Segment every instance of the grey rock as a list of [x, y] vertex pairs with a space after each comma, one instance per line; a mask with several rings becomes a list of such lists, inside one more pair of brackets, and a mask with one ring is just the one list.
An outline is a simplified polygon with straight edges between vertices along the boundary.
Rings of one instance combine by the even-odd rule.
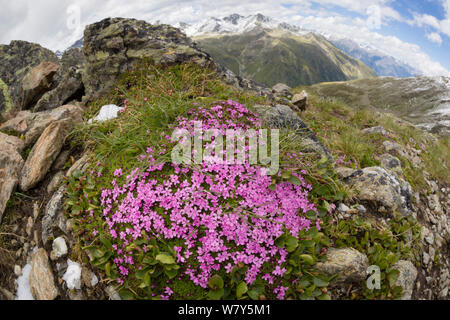
[[54, 193], [59, 187], [63, 181], [64, 174], [63, 171], [60, 171], [55, 174], [50, 182], [47, 187], [47, 193], [50, 194]]
[[62, 206], [64, 194], [64, 187], [60, 187], [57, 192], [53, 195], [51, 199], [48, 203], [46, 207], [44, 216], [42, 220], [42, 240], [45, 246], [48, 241], [49, 237], [53, 237], [53, 229], [55, 226], [55, 218], [58, 212]]
[[65, 239], [62, 237], [57, 237], [53, 242], [52, 247], [52, 251], [50, 255], [52, 261], [53, 260], [58, 260], [58, 259], [67, 255], [68, 251], [67, 245]]
[[366, 272], [369, 265], [367, 256], [353, 248], [338, 249], [330, 248], [327, 253], [327, 261], [322, 263], [318, 263], [316, 267], [320, 271], [330, 275], [338, 275], [336, 279], [337, 282], [359, 282], [366, 278]]
[[411, 299], [416, 279], [418, 274], [417, 270], [413, 264], [409, 261], [401, 260], [394, 264], [392, 268], [396, 269], [400, 272], [399, 276], [396, 281], [395, 285], [403, 287], [403, 293], [402, 300], [409, 300]]
[[350, 210], [350, 208], [344, 204], [342, 202], [339, 206], [338, 210], [343, 213], [344, 213]]
[[378, 133], [383, 135], [387, 135], [387, 131], [381, 126], [375, 126], [377, 127], [373, 127], [362, 130], [363, 133], [370, 134]]
[[281, 83], [279, 83], [272, 87], [272, 92], [277, 95], [281, 95], [287, 97], [288, 97], [292, 96], [291, 89], [290, 87], [285, 84]]
[[348, 170], [346, 173], [347, 177], [343, 179], [344, 182], [360, 191], [356, 198], [361, 201], [366, 201], [370, 203], [376, 203], [380, 212], [382, 206], [390, 213], [396, 211], [405, 216], [411, 214], [412, 204], [412, 189], [409, 184], [395, 175], [388, 172], [384, 169], [379, 167], [372, 167], [359, 170], [354, 170], [352, 174], [348, 175]]

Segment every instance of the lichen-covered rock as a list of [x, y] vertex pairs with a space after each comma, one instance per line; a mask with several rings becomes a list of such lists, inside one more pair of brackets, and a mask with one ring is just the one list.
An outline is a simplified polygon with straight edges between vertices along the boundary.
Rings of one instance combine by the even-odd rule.
[[331, 159], [331, 156], [329, 152], [320, 142], [317, 137], [300, 118], [297, 113], [292, 110], [289, 106], [279, 104], [272, 107], [265, 105], [254, 105], [255, 111], [256, 111], [268, 128], [279, 129], [286, 129], [293, 130], [302, 141], [303, 148], [302, 152], [307, 152], [316, 153]]
[[26, 109], [31, 105], [37, 102], [41, 98], [44, 93], [51, 89], [53, 82], [53, 78], [59, 68], [59, 65], [46, 61], [36, 66], [29, 71], [22, 80], [21, 94], [19, 106], [21, 110]]
[[396, 211], [406, 216], [411, 212], [412, 206], [412, 189], [410, 184], [399, 178], [395, 174], [391, 173], [380, 167], [372, 167], [359, 170], [354, 170], [351, 174], [347, 171], [346, 177], [342, 180], [359, 191], [357, 197], [359, 201], [363, 201], [373, 203], [378, 206], [383, 206], [391, 213]]
[[81, 100], [84, 93], [84, 87], [82, 81], [82, 76], [80, 71], [73, 68], [68, 71], [64, 75], [58, 86], [52, 90], [44, 94], [38, 101], [33, 109], [34, 112], [53, 109], [75, 100]]
[[317, 269], [331, 276], [333, 275], [337, 275], [335, 282], [360, 282], [366, 278], [366, 272], [369, 266], [368, 259], [366, 255], [353, 248], [348, 248], [340, 249], [330, 248], [327, 253], [327, 261], [322, 263], [317, 263]]
[[46, 207], [44, 212], [44, 216], [42, 220], [41, 236], [43, 244], [46, 245], [50, 237], [53, 237], [53, 229], [57, 227], [58, 223], [56, 218], [58, 213], [62, 206], [64, 195], [64, 187], [60, 187], [53, 195]]
[[54, 277], [49, 261], [46, 251], [40, 247], [34, 255], [32, 261], [32, 269], [30, 275], [30, 287], [33, 297], [37, 300], [54, 300], [58, 295], [58, 290], [56, 286], [54, 281]]
[[23, 141], [13, 136], [9, 136], [0, 132], [0, 223], [4, 212], [5, 211], [6, 205], [12, 193], [17, 186], [20, 172], [23, 166], [24, 162], [20, 154], [24, 147]]
[[304, 90], [299, 94], [295, 94], [292, 100], [292, 104], [296, 106], [300, 111], [305, 111], [307, 107], [308, 101], [308, 94]]
[[30, 146], [36, 142], [45, 129], [47, 127], [52, 123], [59, 120], [70, 118], [76, 123], [82, 122], [83, 109], [81, 107], [74, 105], [65, 105], [52, 110], [35, 113], [27, 111], [22, 111], [17, 114], [16, 117], [0, 125], [0, 130], [4, 130], [14, 132], [19, 135], [25, 135], [25, 147]]
[[20, 187], [23, 191], [27, 191], [36, 186], [45, 176], [56, 158], [59, 154], [67, 136], [73, 126], [73, 121], [70, 119], [64, 119], [52, 123], [45, 129], [41, 136], [32, 149], [22, 171], [20, 179]]
[[396, 157], [391, 155], [392, 154], [382, 154], [379, 159], [382, 167], [386, 169], [394, 172], [401, 175], [403, 173], [401, 164], [400, 160]]
[[0, 99], [0, 115], [3, 115], [7, 113], [17, 106], [21, 97], [22, 80], [29, 71], [34, 67], [45, 61], [51, 62], [57, 64], [59, 63], [59, 59], [53, 52], [38, 45], [24, 41], [13, 41], [8, 45], [0, 45], [0, 92], [2, 92]]
[[202, 66], [213, 66], [212, 59], [206, 54], [195, 48], [190, 41], [180, 30], [167, 25], [152, 25], [144, 21], [120, 18], [109, 18], [87, 26], [84, 33], [84, 44], [83, 51], [87, 62], [83, 80], [86, 90], [87, 100], [97, 97], [109, 91], [119, 75], [130, 69], [143, 58], [151, 58], [155, 64], [168, 64], [184, 62], [194, 62]]
[[410, 300], [412, 296], [413, 291], [416, 278], [418, 274], [417, 270], [413, 264], [409, 261], [404, 260], [400, 260], [392, 266], [392, 269], [397, 269], [400, 273], [395, 283], [395, 286], [401, 286], [403, 289], [403, 293], [402, 300]]
[[55, 77], [57, 80], [57, 85], [50, 91], [43, 95], [39, 101], [36, 104], [33, 110], [35, 112], [53, 109], [66, 104], [70, 104], [73, 100], [81, 101], [84, 94], [84, 86], [82, 82], [82, 73], [86, 63], [82, 50], [78, 48], [75, 48], [65, 51], [60, 61], [61, 67]]
[[375, 127], [367, 128], [361, 131], [364, 133], [369, 134], [379, 133], [377, 134], [387, 135], [387, 131], [381, 126], [377, 126]]
[[288, 97], [292, 96], [291, 89], [290, 87], [285, 84], [281, 83], [279, 83], [272, 87], [272, 91], [274, 94], [283, 96]]

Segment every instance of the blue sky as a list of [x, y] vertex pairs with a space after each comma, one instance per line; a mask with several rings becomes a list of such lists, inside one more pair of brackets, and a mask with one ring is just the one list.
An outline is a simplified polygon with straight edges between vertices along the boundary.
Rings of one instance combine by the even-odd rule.
[[175, 24], [179, 22], [195, 23], [210, 17], [223, 17], [233, 13], [248, 15], [260, 13], [283, 22], [299, 25], [333, 37], [350, 38], [361, 44], [369, 45], [406, 63], [428, 75], [450, 75], [450, 0], [285, 0], [281, 1], [271, 0], [150, 0], [42, 0], [38, 1], [20, 0], [0, 0], [0, 43], [8, 43], [12, 40], [25, 40], [39, 43], [53, 50], [63, 50], [80, 38], [86, 25], [108, 17], [130, 17], [153, 22], [159, 21], [164, 23]]
[[[393, 19], [388, 19], [381, 24], [380, 29], [375, 30], [379, 33], [386, 36], [395, 36], [406, 42], [413, 43], [419, 45], [423, 51], [429, 55], [431, 59], [438, 61], [448, 70], [450, 70], [450, 40], [449, 35], [426, 23], [419, 23], [421, 16], [428, 15], [442, 21], [448, 18], [449, 13], [444, 8], [445, 1], [439, 0], [398, 0], [385, 3], [400, 15], [401, 20]], [[344, 7], [337, 5], [331, 5], [314, 3], [312, 8], [318, 9], [322, 7], [332, 12], [352, 18], [358, 17], [364, 18], [366, 13], [361, 14]]]

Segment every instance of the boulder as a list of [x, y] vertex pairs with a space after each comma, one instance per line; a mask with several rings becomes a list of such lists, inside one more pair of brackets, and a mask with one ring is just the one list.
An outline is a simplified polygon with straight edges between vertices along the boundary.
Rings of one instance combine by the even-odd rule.
[[332, 276], [337, 274], [336, 282], [360, 282], [366, 278], [366, 272], [369, 266], [368, 259], [366, 255], [353, 248], [348, 248], [340, 249], [330, 248], [327, 253], [327, 261], [322, 263], [317, 263], [317, 269], [326, 274]]
[[184, 62], [193, 62], [203, 66], [213, 66], [210, 56], [194, 47], [190, 39], [178, 29], [167, 25], [152, 25], [144, 21], [120, 18], [108, 18], [87, 26], [84, 33], [84, 43], [83, 52], [86, 59], [86, 66], [83, 77], [86, 93], [86, 101], [100, 96], [109, 91], [120, 74], [130, 69], [144, 58], [149, 58], [156, 64], [170, 64]]
[[36, 103], [42, 95], [46, 92], [51, 89], [54, 75], [55, 75], [59, 68], [59, 65], [47, 61], [41, 63], [37, 66], [31, 69], [22, 80], [22, 90], [21, 94], [20, 109], [26, 109], [32, 104]]
[[58, 290], [56, 286], [55, 287], [54, 277], [49, 261], [46, 251], [40, 247], [34, 255], [32, 261], [32, 268], [30, 276], [30, 287], [33, 297], [37, 300], [54, 300], [58, 295]]
[[391, 173], [380, 167], [372, 167], [359, 170], [354, 170], [350, 175], [348, 169], [345, 173], [346, 177], [342, 180], [346, 183], [360, 192], [357, 196], [358, 200], [376, 204], [378, 206], [383, 206], [391, 213], [396, 211], [406, 216], [411, 212], [412, 206], [412, 189], [410, 184], [399, 178], [395, 174]]
[[75, 100], [81, 101], [81, 99], [84, 93], [84, 87], [82, 81], [82, 76], [80, 71], [75, 69], [76, 68], [71, 68], [63, 77], [58, 86], [52, 90], [44, 94], [38, 101], [33, 109], [34, 112], [53, 109]]
[[35, 143], [46, 128], [53, 122], [65, 119], [72, 119], [75, 124], [83, 121], [83, 110], [81, 107], [74, 105], [65, 105], [50, 111], [34, 113], [27, 111], [22, 111], [17, 114], [16, 117], [0, 125], [0, 130], [12, 131], [18, 135], [25, 135], [25, 148]]
[[24, 41], [13, 41], [8, 45], [0, 45], [0, 115], [4, 115], [8, 113], [13, 109], [19, 105], [19, 100], [21, 99], [22, 85], [22, 80], [29, 71], [41, 63], [46, 61], [58, 64], [59, 60], [55, 53], [38, 45]]
[[369, 134], [373, 134], [378, 133], [383, 135], [387, 135], [388, 134], [386, 130], [381, 126], [377, 126], [375, 127], [367, 128], [361, 131], [364, 133]]
[[384, 168], [400, 175], [403, 173], [401, 164], [400, 160], [396, 157], [391, 155], [392, 154], [384, 154], [379, 157], [379, 159], [382, 167]]
[[416, 279], [418, 274], [417, 270], [413, 264], [409, 261], [404, 260], [400, 260], [392, 266], [392, 269], [397, 269], [400, 273], [395, 283], [395, 286], [401, 286], [403, 289], [403, 293], [402, 300], [409, 300], [411, 299]]
[[295, 94], [292, 100], [292, 104], [296, 106], [300, 111], [305, 111], [307, 107], [308, 101], [308, 94], [304, 90], [299, 94]]
[[73, 121], [70, 119], [64, 119], [52, 123], [45, 129], [41, 136], [32, 149], [22, 170], [20, 181], [20, 187], [23, 191], [27, 191], [36, 186], [45, 176], [56, 158], [59, 154], [64, 144], [66, 138], [73, 126]]
[[24, 148], [24, 142], [16, 137], [7, 135], [0, 132], [0, 222], [1, 222], [3, 214], [6, 208], [6, 205], [12, 193], [18, 184], [20, 172], [23, 166], [24, 162], [20, 154]]
[[303, 152], [307, 152], [320, 154], [321, 156], [325, 156], [331, 159], [331, 156], [329, 152], [320, 142], [317, 137], [300, 118], [297, 113], [292, 110], [289, 106], [279, 104], [272, 107], [265, 105], [255, 105], [254, 108], [255, 112], [260, 116], [264, 123], [266, 128], [277, 129], [286, 129], [295, 131], [298, 138], [302, 140]]
[[272, 93], [276, 95], [280, 95], [285, 97], [289, 97], [292, 96], [291, 89], [290, 87], [285, 84], [281, 83], [279, 83], [272, 87]]

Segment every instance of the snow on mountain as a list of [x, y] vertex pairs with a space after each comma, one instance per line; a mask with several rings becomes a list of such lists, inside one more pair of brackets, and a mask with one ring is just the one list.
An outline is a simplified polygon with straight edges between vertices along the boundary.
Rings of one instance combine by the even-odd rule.
[[259, 27], [259, 28], [270, 29], [280, 28], [291, 32], [303, 34], [309, 33], [310, 31], [301, 28], [297, 26], [291, 25], [260, 14], [245, 16], [237, 14], [232, 14], [232, 15], [222, 18], [211, 17], [206, 20], [193, 24], [187, 24], [182, 22], [174, 25], [179, 28], [189, 36], [191, 37], [206, 34], [238, 34], [247, 32]]
[[237, 14], [233, 14], [223, 18], [212, 17], [194, 24], [179, 23], [175, 26], [179, 28], [189, 36], [192, 37], [210, 34], [240, 34], [256, 29], [254, 28], [272, 29], [279, 28], [297, 34], [304, 35], [310, 33], [319, 34], [323, 36], [338, 48], [354, 58], [360, 60], [375, 71], [380, 76], [409, 77], [419, 75], [419, 71], [403, 62], [398, 60], [386, 53], [381, 51], [367, 43], [357, 43], [352, 40], [325, 33], [308, 30], [298, 26], [289, 24], [260, 14], [245, 16]]

